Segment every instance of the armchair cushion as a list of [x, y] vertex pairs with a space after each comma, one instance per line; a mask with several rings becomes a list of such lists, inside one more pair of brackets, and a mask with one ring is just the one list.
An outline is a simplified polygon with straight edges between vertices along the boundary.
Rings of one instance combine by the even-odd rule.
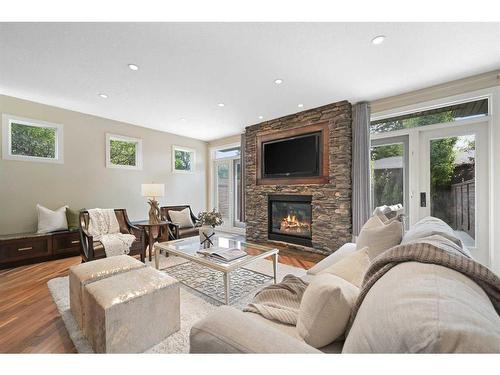
[[184, 238], [189, 237], [196, 236], [199, 234], [199, 230], [198, 227], [193, 227], [195, 228], [187, 228], [179, 229], [179, 238]]
[[194, 226], [193, 222], [191, 218], [190, 210], [189, 208], [185, 208], [185, 209], [179, 211], [173, 210], [169, 210], [168, 213], [171, 219], [172, 223], [178, 225], [180, 229], [189, 228], [193, 228]]

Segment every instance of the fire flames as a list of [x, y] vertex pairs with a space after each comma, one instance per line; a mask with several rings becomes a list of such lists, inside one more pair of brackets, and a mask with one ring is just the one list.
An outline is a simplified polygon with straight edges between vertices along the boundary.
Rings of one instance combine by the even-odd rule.
[[298, 220], [296, 216], [288, 214], [288, 215], [281, 220], [280, 227], [280, 231], [285, 232], [292, 232], [302, 234], [306, 234], [310, 232], [310, 224], [305, 222], [300, 222], [302, 221]]

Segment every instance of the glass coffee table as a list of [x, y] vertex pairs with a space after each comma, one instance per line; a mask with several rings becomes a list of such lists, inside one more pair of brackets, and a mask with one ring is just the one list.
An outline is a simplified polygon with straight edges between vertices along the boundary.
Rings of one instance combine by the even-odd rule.
[[245, 242], [237, 239], [220, 235], [215, 235], [213, 239], [213, 246], [221, 248], [236, 248], [246, 251], [247, 255], [229, 262], [220, 261], [211, 257], [196, 253], [203, 248], [202, 247], [197, 236], [188, 238], [158, 243], [154, 245], [156, 255], [161, 250], [166, 251], [166, 255], [170, 254], [181, 257], [204, 266], [223, 273], [225, 297], [225, 305], [229, 304], [230, 278], [230, 272], [243, 267], [263, 258], [272, 257], [273, 265], [273, 275], [274, 283], [277, 283], [277, 275], [278, 259], [279, 249], [268, 247]]

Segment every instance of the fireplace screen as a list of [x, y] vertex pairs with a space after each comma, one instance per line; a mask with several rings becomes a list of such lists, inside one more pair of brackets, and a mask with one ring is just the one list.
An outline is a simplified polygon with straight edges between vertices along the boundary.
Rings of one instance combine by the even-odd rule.
[[293, 195], [282, 195], [278, 196], [269, 196], [269, 238], [282, 241], [301, 244], [309, 247], [311, 243], [312, 233], [311, 229], [312, 223], [312, 215], [311, 196]]

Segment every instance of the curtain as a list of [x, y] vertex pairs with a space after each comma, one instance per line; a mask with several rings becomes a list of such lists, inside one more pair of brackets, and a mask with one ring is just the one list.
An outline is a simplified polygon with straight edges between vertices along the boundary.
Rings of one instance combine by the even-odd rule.
[[246, 152], [245, 153], [246, 147], [246, 143], [245, 132], [241, 136], [240, 153], [241, 173], [240, 180], [240, 184], [239, 188], [241, 193], [240, 196], [240, 209], [239, 222], [245, 222], [245, 180], [246, 170], [245, 166], [246, 162], [245, 160]]
[[369, 131], [370, 121], [370, 108], [369, 103], [365, 102], [354, 104], [353, 109], [352, 134], [353, 141], [352, 154], [352, 208], [353, 236], [358, 236], [361, 228], [370, 216], [370, 135]]

